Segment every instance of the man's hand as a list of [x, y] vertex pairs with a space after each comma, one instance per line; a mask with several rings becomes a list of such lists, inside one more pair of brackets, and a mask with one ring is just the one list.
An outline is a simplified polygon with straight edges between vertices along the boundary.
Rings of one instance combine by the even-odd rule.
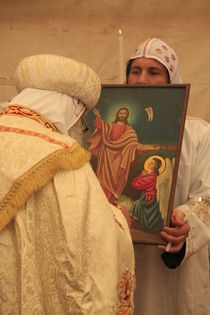
[[[185, 242], [190, 230], [190, 227], [188, 223], [184, 218], [185, 218], [185, 214], [181, 211], [177, 209], [174, 209], [172, 213], [171, 219], [171, 223], [172, 227], [169, 227], [165, 226], [161, 232], [161, 236], [169, 243], [171, 243], [171, 246], [169, 251], [172, 253], [176, 253], [180, 251]], [[159, 246], [160, 249], [164, 250], [167, 248], [164, 246]]]

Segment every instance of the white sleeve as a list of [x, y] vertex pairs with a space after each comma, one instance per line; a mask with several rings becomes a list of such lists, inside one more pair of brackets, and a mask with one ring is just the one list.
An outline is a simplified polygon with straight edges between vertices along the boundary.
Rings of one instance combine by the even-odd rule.
[[[194, 143], [196, 143], [194, 150], [193, 158], [191, 160], [191, 167], [189, 183], [189, 192], [188, 201], [180, 206], [176, 207], [184, 212], [188, 221], [190, 225], [190, 232], [188, 237], [186, 241], [186, 251], [185, 256], [183, 261], [188, 257], [195, 253], [210, 242], [210, 125], [206, 124], [197, 124], [193, 133], [194, 137]], [[190, 151], [191, 143], [188, 143], [188, 150]]]

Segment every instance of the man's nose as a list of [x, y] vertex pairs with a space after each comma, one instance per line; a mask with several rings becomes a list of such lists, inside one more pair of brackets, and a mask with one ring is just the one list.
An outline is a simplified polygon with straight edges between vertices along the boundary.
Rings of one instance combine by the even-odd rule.
[[139, 75], [137, 79], [137, 83], [140, 84], [148, 84], [149, 82], [149, 77], [147, 72], [146, 71], [142, 71]]

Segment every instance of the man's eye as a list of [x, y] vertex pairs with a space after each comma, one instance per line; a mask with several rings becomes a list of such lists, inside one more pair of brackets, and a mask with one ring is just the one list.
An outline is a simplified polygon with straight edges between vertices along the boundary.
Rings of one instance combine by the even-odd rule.
[[152, 75], [159, 75], [162, 73], [160, 71], [153, 69], [152, 69], [148, 72]]
[[137, 69], [133, 69], [132, 71], [131, 69], [131, 74], [137, 75], [141, 73], [141, 71]]

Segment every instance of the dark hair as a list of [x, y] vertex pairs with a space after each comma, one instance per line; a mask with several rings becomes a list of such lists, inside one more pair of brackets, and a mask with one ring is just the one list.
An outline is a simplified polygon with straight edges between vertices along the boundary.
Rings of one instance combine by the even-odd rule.
[[161, 160], [157, 158], [153, 158], [154, 162], [155, 162], [154, 166], [154, 170], [152, 171], [156, 174], [159, 174], [159, 168], [160, 168], [162, 164]]
[[129, 125], [128, 121], [127, 120], [128, 116], [129, 118], [129, 112], [128, 108], [124, 107], [120, 107], [122, 108], [118, 109], [117, 113], [116, 111], [115, 120], [112, 122], [115, 123], [118, 121], [118, 117], [117, 117], [120, 111], [122, 110], [126, 110], [127, 112], [127, 117], [125, 121], [125, 124]]
[[[130, 59], [127, 64], [126, 71], [126, 82], [128, 85], [128, 81], [130, 73], [131, 67], [133, 60], [136, 60], [134, 59]], [[164, 66], [167, 72], [168, 82], [169, 85], [170, 83], [170, 76], [167, 68]]]
[[134, 59], [130, 59], [127, 64], [126, 71], [126, 82], [128, 85], [128, 80], [130, 73], [131, 66]]

